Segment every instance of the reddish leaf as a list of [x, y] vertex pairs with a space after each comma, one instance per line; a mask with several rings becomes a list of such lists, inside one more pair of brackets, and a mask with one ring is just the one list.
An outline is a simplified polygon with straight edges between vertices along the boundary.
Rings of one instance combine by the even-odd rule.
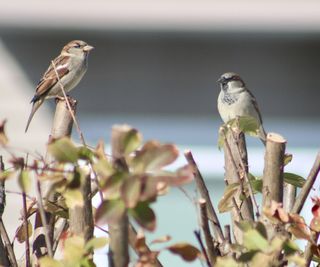
[[283, 208], [282, 204], [272, 200], [271, 203], [270, 207], [264, 207], [263, 211], [266, 216], [271, 220], [276, 220], [285, 223], [289, 222], [289, 215]]
[[291, 224], [288, 230], [290, 232], [297, 238], [309, 240], [311, 240], [310, 232], [305, 222], [303, 217], [302, 217], [297, 214], [289, 214], [290, 219], [289, 221]]
[[136, 152], [136, 156], [132, 159], [132, 166], [136, 172], [145, 172], [158, 170], [165, 166], [166, 166], [174, 162], [177, 158], [179, 154], [178, 150], [176, 146], [171, 144], [166, 144], [162, 145], [158, 142], [154, 141], [149, 141], [140, 150]]
[[166, 236], [163, 236], [159, 238], [152, 240], [151, 244], [163, 243], [167, 242], [171, 240], [171, 237], [168, 235], [164, 235]]
[[150, 231], [154, 231], [156, 227], [156, 219], [154, 211], [149, 207], [147, 202], [140, 202], [134, 209], [130, 209], [129, 211], [138, 224], [145, 229]]
[[127, 208], [134, 208], [137, 204], [139, 200], [141, 192], [141, 181], [139, 176], [130, 176], [125, 179], [122, 185], [121, 190], [122, 198]]
[[155, 178], [154, 180], [155, 177], [149, 176], [145, 176], [143, 177], [142, 178], [142, 190], [140, 196], [140, 201], [148, 201], [150, 202], [155, 201], [156, 198], [158, 194], [158, 182]]
[[125, 179], [126, 175], [127, 174], [121, 173], [116, 173], [108, 178], [102, 188], [102, 190], [104, 194], [107, 199], [112, 199], [119, 198], [121, 194], [121, 188]]
[[312, 213], [314, 217], [320, 217], [320, 198], [311, 198], [314, 204], [312, 208]]
[[171, 186], [180, 186], [188, 183], [192, 181], [194, 178], [193, 170], [191, 165], [185, 165], [177, 170], [176, 172], [169, 172], [167, 171], [157, 172], [154, 174], [156, 179], [159, 181], [165, 182], [167, 184]]
[[107, 200], [103, 201], [97, 209], [96, 212], [95, 218], [96, 222], [98, 225], [111, 224], [115, 224], [119, 222], [119, 221], [122, 217], [126, 209], [124, 204], [122, 200], [118, 199], [120, 200]]
[[201, 254], [201, 252], [195, 247], [187, 243], [178, 243], [168, 247], [166, 248], [171, 252], [180, 256], [186, 261], [193, 261], [198, 258]]

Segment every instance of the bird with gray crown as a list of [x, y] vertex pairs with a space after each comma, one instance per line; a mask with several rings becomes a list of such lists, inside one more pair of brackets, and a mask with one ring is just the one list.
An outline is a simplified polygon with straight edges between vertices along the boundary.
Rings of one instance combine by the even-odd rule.
[[244, 82], [238, 74], [231, 72], [224, 73], [218, 80], [221, 88], [220, 93], [218, 97], [218, 110], [221, 117], [224, 123], [241, 116], [249, 116], [255, 118], [259, 124], [259, 130], [258, 135], [265, 146], [266, 139], [266, 133], [263, 126], [261, 114], [259, 110], [257, 102], [253, 94], [249, 91]]

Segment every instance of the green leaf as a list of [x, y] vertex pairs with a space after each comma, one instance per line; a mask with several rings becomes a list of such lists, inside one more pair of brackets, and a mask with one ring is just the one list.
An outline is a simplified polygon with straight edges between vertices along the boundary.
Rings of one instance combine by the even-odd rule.
[[234, 184], [229, 184], [225, 189], [224, 193], [220, 201], [219, 200], [218, 209], [220, 213], [221, 213], [229, 211], [233, 208], [233, 199], [236, 195], [239, 189], [239, 184], [237, 183], [232, 183]]
[[102, 186], [102, 190], [104, 194], [106, 199], [118, 199], [121, 195], [121, 188], [123, 184], [124, 180], [129, 176], [126, 173], [122, 172], [117, 172], [108, 178]]
[[284, 180], [287, 183], [295, 186], [301, 188], [304, 184], [306, 180], [302, 177], [293, 173], [285, 172], [284, 174], [283, 172]]
[[78, 264], [82, 259], [85, 253], [84, 247], [85, 243], [84, 238], [81, 236], [73, 236], [65, 240], [64, 245], [63, 257], [65, 262], [73, 266], [78, 266]]
[[116, 199], [114, 200], [107, 200], [103, 201], [97, 209], [96, 212], [95, 218], [96, 222], [98, 225], [111, 224], [117, 224], [119, 221], [123, 216], [126, 210], [124, 202], [120, 199]]
[[141, 145], [142, 139], [142, 135], [135, 129], [128, 125], [123, 124], [125, 125], [114, 125], [112, 128], [112, 142], [111, 140], [113, 154], [116, 158], [123, 157], [127, 156], [128, 155], [134, 151]]
[[252, 187], [253, 191], [254, 194], [258, 193], [256, 192], [262, 193], [262, 189], [263, 185], [262, 179], [260, 179], [257, 177], [256, 177], [250, 173], [249, 172], [249, 177], [250, 183]]
[[43, 256], [45, 257], [41, 257], [39, 260], [40, 267], [63, 267], [64, 265], [64, 264], [48, 256]]
[[94, 152], [90, 149], [88, 147], [82, 146], [80, 147], [78, 147], [78, 157], [81, 159], [85, 160], [92, 161], [94, 154]]
[[18, 178], [18, 183], [22, 191], [27, 193], [30, 190], [31, 186], [31, 179], [29, 175], [29, 171], [23, 170], [20, 173], [20, 174]]
[[269, 245], [268, 241], [256, 230], [254, 228], [243, 233], [243, 245], [249, 250], [258, 250], [265, 251], [268, 249]]
[[68, 137], [64, 137], [60, 139], [59, 139], [48, 145], [48, 150], [51, 155], [58, 161], [62, 163], [75, 163], [78, 159], [78, 150]]
[[245, 232], [253, 229], [253, 225], [252, 222], [244, 220], [240, 221], [236, 221], [234, 222], [239, 229], [243, 232]]
[[240, 266], [238, 262], [234, 260], [231, 256], [225, 256], [223, 257], [217, 257], [217, 260], [215, 265], [213, 266], [218, 267], [238, 267]]
[[284, 166], [288, 165], [292, 160], [293, 156], [292, 154], [286, 153], [284, 156]]
[[63, 194], [64, 197], [66, 201], [66, 205], [71, 209], [75, 208], [77, 206], [82, 207], [84, 203], [83, 195], [82, 194], [79, 190], [80, 189], [67, 189]]
[[133, 209], [129, 209], [129, 211], [132, 216], [140, 226], [147, 230], [152, 231], [154, 231], [156, 227], [156, 219], [154, 211], [149, 207], [147, 202], [141, 202]]
[[186, 243], [177, 243], [168, 247], [167, 248], [170, 252], [179, 255], [184, 260], [188, 262], [194, 261], [196, 259], [201, 255], [201, 253], [197, 248], [190, 244]]
[[291, 240], [286, 240], [288, 241], [284, 242], [283, 246], [284, 254], [287, 255], [291, 255], [298, 251], [299, 251], [299, 249], [298, 245]]
[[257, 252], [258, 251], [253, 250], [251, 251], [242, 253], [239, 258], [239, 261], [242, 262], [250, 262]]
[[93, 166], [94, 170], [97, 174], [99, 176], [104, 180], [108, 179], [114, 172], [114, 170], [111, 164], [107, 159], [103, 158], [102, 158], [96, 162]]
[[241, 116], [229, 121], [228, 124], [231, 125], [232, 128], [237, 127], [235, 128], [239, 128], [240, 131], [250, 135], [252, 136], [256, 136], [258, 135], [259, 127], [260, 126], [258, 121], [253, 117], [247, 116]]
[[102, 248], [108, 244], [109, 239], [104, 237], [98, 237], [100, 238], [94, 237], [87, 242], [85, 246], [85, 250], [89, 252], [95, 249], [99, 249]]
[[172, 163], [178, 158], [179, 152], [176, 146], [172, 144], [166, 144], [162, 145], [158, 142], [154, 141], [149, 141], [140, 150], [136, 152], [136, 155], [131, 162], [131, 165], [136, 173], [140, 173], [159, 170], [163, 167], [168, 165]]
[[140, 178], [142, 178], [139, 176], [130, 176], [125, 179], [122, 185], [121, 190], [122, 198], [127, 208], [134, 208], [137, 204], [140, 198], [142, 183]]

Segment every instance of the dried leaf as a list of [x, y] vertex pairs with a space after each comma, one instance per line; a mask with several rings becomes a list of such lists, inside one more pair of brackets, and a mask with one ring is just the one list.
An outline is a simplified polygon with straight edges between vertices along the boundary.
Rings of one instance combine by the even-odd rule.
[[96, 222], [98, 225], [111, 224], [117, 224], [122, 217], [126, 210], [125, 205], [123, 201], [119, 199], [114, 199], [116, 200], [107, 200], [103, 201], [97, 209], [96, 212], [95, 218]]
[[[22, 243], [26, 241], [27, 235], [25, 228], [25, 223], [21, 224], [17, 229], [15, 235], [19, 243]], [[28, 221], [28, 233], [29, 239], [32, 235], [33, 229], [31, 224], [29, 220]]]
[[9, 140], [5, 132], [5, 125], [7, 121], [8, 120], [3, 120], [0, 124], [0, 145], [6, 145], [9, 141]]
[[178, 243], [168, 247], [166, 248], [171, 252], [180, 256], [186, 261], [191, 262], [189, 261], [193, 261], [198, 258], [201, 254], [201, 253], [197, 248], [190, 244], [186, 243]]
[[156, 227], [156, 217], [154, 211], [149, 207], [147, 202], [139, 202], [137, 206], [135, 208], [131, 209], [129, 209], [129, 211], [132, 216], [140, 226], [149, 231], [154, 231]]
[[220, 213], [221, 213], [229, 211], [233, 208], [233, 199], [236, 195], [239, 190], [239, 184], [237, 183], [232, 183], [234, 184], [229, 184], [225, 189], [224, 193], [220, 201], [219, 200], [218, 209]]
[[72, 142], [69, 137], [63, 137], [63, 138], [56, 140], [48, 145], [48, 150], [51, 155], [58, 161], [62, 163], [74, 163], [79, 159], [78, 154], [78, 150]]

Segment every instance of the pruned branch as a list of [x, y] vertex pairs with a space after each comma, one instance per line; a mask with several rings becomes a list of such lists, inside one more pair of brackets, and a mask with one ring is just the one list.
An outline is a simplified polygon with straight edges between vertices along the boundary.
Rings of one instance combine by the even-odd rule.
[[221, 226], [218, 218], [212, 203], [208, 190], [206, 186], [203, 178], [193, 157], [192, 153], [190, 150], [186, 150], [184, 154], [187, 161], [193, 168], [194, 169], [195, 179], [196, 184], [201, 196], [206, 202], [206, 203], [208, 218], [210, 221], [213, 230], [215, 235], [216, 240], [220, 243], [224, 242], [224, 238]]
[[273, 133], [268, 133], [267, 138], [265, 156], [265, 162], [263, 176], [263, 206], [269, 206], [272, 200], [281, 203], [283, 202], [283, 176], [284, 160], [286, 141], [283, 137], [277, 134]]

